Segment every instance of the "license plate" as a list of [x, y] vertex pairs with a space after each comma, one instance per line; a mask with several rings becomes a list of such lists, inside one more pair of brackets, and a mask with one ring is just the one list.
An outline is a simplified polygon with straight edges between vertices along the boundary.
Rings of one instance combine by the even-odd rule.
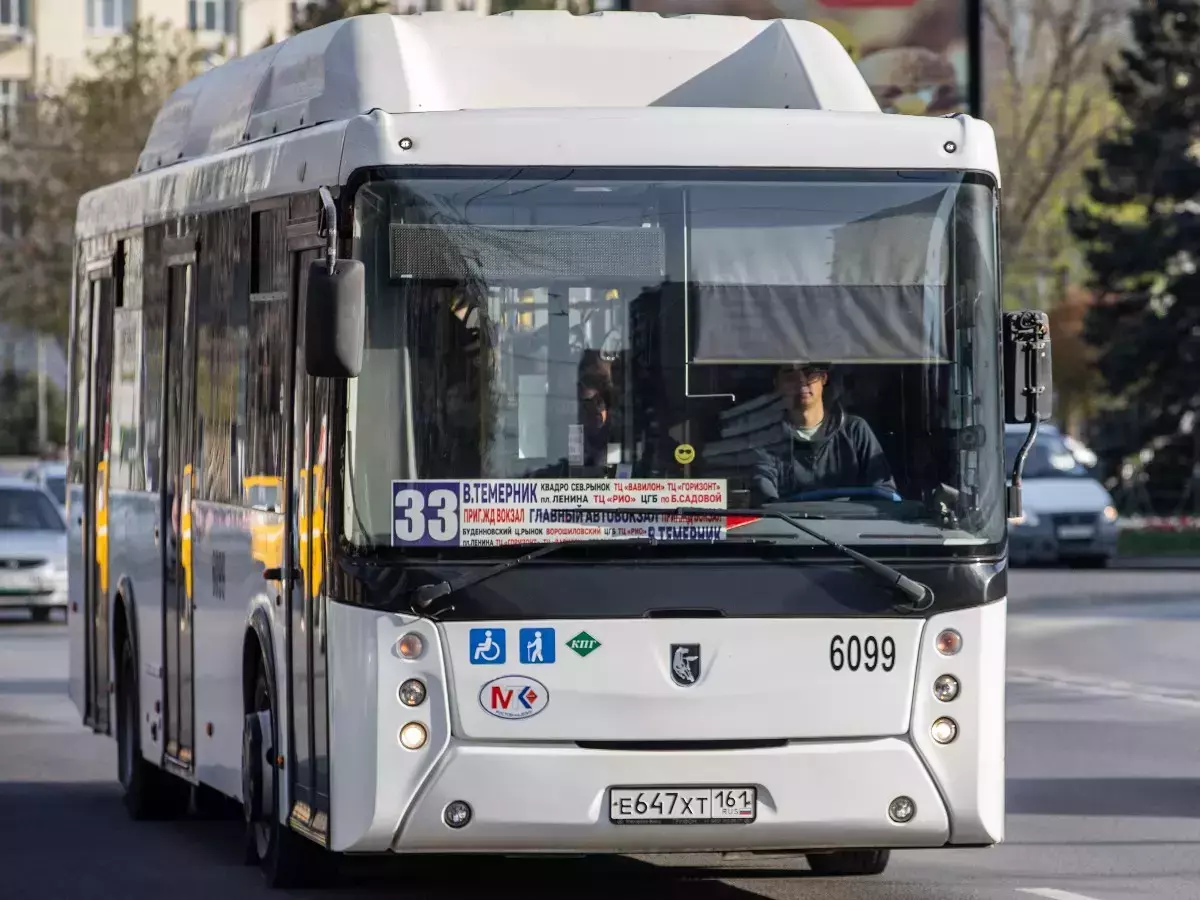
[[33, 588], [30, 577], [23, 573], [16, 573], [4, 571], [0, 573], [0, 592], [14, 594], [23, 594], [31, 592]]
[[610, 793], [610, 821], [619, 824], [722, 824], [754, 821], [756, 817], [756, 789], [752, 787], [729, 786], [712, 788], [669, 787], [611, 788]]
[[1059, 538], [1067, 540], [1089, 539], [1093, 538], [1095, 534], [1095, 530], [1094, 526], [1088, 525], [1069, 525], [1060, 527], [1057, 532]]

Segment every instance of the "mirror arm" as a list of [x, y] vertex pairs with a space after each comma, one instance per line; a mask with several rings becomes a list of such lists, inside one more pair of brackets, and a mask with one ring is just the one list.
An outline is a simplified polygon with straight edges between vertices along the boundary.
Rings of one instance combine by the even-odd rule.
[[1021, 504], [1022, 476], [1027, 456], [1035, 441], [1040, 421], [1036, 419], [1030, 424], [1030, 429], [1022, 445], [1015, 458], [1011, 481], [1008, 490], [1007, 502], [1008, 508], [1007, 514], [1009, 518], [1021, 518], [1023, 514]]
[[327, 187], [321, 186], [318, 192], [322, 207], [322, 213], [318, 224], [319, 232], [326, 242], [326, 258], [328, 270], [331, 274], [335, 272], [337, 260], [337, 217], [336, 208], [331, 193]]

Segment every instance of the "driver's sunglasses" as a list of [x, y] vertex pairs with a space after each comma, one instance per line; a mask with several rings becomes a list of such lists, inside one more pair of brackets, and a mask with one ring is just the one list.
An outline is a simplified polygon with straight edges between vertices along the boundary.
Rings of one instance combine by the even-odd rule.
[[780, 377], [790, 380], [799, 381], [806, 384], [810, 384], [820, 379], [828, 370], [819, 367], [801, 366], [785, 366], [780, 369]]

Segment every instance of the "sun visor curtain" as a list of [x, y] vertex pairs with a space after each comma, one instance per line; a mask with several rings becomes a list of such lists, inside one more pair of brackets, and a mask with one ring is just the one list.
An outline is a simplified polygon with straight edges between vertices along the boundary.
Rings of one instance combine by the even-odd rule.
[[910, 204], [843, 224], [779, 222], [742, 227], [694, 222], [690, 235], [690, 307], [693, 320], [693, 363], [824, 361], [850, 363], [885, 362], [944, 362], [946, 354], [944, 308], [948, 266], [948, 224], [953, 204], [953, 192], [944, 191]]
[[607, 227], [427, 225], [394, 223], [391, 227], [391, 277], [427, 280], [549, 282], [554, 281], [631, 281], [657, 285], [665, 278], [665, 242], [661, 228]]

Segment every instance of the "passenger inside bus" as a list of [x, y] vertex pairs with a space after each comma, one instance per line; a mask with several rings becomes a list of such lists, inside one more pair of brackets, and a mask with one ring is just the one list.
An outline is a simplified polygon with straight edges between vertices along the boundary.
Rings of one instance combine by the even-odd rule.
[[827, 364], [783, 364], [775, 372], [775, 388], [785, 404], [785, 415], [790, 426], [784, 441], [771, 447], [758, 448], [751, 485], [751, 497], [755, 505], [789, 498], [824, 489], [871, 488], [894, 494], [896, 487], [884, 451], [871, 428], [863, 418], [848, 414], [837, 401], [827, 403], [825, 393], [831, 370]]

